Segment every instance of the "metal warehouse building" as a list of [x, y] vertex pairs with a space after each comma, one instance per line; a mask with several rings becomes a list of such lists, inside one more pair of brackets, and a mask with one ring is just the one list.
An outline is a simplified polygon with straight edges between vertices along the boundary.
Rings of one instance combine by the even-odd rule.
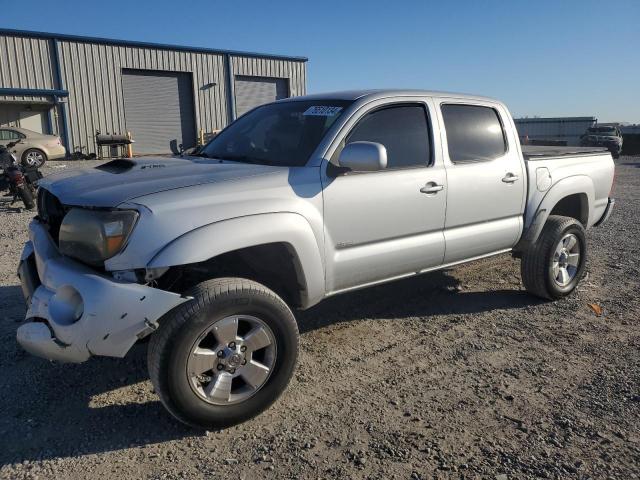
[[180, 143], [187, 147], [195, 145], [200, 134], [218, 130], [254, 106], [281, 98], [302, 95], [306, 92], [306, 58], [158, 44], [35, 32], [0, 29], [0, 126], [19, 126], [44, 133], [58, 134], [69, 151], [96, 152], [95, 132], [123, 134], [129, 131], [135, 141], [134, 152], [138, 154], [176, 152]]
[[566, 142], [566, 145], [573, 146], [579, 145], [580, 138], [586, 131], [590, 127], [594, 125], [598, 120], [594, 117], [534, 117], [532, 118], [518, 118], [514, 120], [521, 141], [526, 139], [530, 142], [549, 140], [553, 140], [561, 142]]

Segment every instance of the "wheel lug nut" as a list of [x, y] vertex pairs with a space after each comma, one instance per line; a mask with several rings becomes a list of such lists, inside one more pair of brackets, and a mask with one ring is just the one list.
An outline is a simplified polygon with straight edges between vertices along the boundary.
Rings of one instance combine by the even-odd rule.
[[247, 347], [243, 345], [244, 346], [241, 346], [240, 350], [241, 352], [245, 352], [247, 349]]
[[234, 343], [236, 342], [230, 342], [228, 345], [229, 348], [234, 349], [235, 349], [236, 344]]
[[245, 359], [244, 358], [241, 364], [244, 365], [247, 363], [247, 360]]
[[231, 369], [230, 368], [229, 373], [234, 374], [235, 373], [235, 369]]
[[219, 350], [217, 353], [217, 357], [222, 357], [224, 354], [223, 350]]
[[221, 364], [218, 364], [217, 366], [217, 370], [221, 370], [225, 367]]

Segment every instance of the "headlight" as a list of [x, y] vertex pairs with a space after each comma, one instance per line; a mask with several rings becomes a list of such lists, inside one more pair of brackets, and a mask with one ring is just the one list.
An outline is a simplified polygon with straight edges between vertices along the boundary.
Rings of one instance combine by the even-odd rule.
[[72, 208], [65, 216], [60, 227], [59, 246], [61, 253], [79, 260], [85, 263], [98, 266], [121, 251], [138, 218], [138, 212], [131, 210], [125, 210], [103, 211], [78, 208]]

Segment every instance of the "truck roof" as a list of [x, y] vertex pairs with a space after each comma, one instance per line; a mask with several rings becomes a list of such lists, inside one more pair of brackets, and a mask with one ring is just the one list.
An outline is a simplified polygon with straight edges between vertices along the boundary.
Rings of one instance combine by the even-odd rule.
[[349, 100], [353, 101], [366, 98], [371, 100], [393, 96], [434, 96], [439, 97], [443, 96], [455, 98], [462, 98], [472, 100], [488, 101], [502, 103], [495, 99], [479, 95], [439, 91], [412, 89], [364, 89], [360, 90], [349, 90], [314, 94], [289, 98], [280, 100], [280, 102], [310, 100]]

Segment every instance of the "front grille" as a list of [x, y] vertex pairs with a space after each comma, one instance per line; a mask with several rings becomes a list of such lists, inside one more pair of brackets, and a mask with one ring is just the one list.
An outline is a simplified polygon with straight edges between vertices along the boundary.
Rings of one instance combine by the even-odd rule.
[[57, 245], [60, 228], [63, 218], [66, 212], [64, 207], [57, 198], [57, 197], [47, 190], [39, 187], [37, 197], [38, 218], [49, 227], [49, 233]]

